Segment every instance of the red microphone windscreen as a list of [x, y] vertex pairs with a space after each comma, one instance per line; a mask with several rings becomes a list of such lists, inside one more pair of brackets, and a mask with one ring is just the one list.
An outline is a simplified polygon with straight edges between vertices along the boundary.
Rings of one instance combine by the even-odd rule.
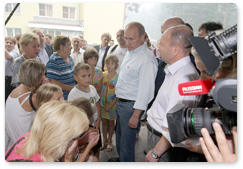
[[198, 80], [182, 83], [178, 85], [179, 94], [182, 95], [199, 95], [208, 94], [213, 86], [215, 85], [215, 81], [212, 82], [212, 81], [211, 77], [210, 79], [206, 79]]

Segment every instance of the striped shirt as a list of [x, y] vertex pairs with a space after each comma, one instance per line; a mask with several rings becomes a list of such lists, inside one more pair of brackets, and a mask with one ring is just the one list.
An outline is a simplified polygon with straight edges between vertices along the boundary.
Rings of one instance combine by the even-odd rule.
[[[47, 71], [46, 76], [47, 78], [51, 79], [56, 80], [62, 83], [70, 86], [73, 87], [75, 86], [76, 82], [74, 78], [74, 64], [73, 60], [69, 55], [70, 65], [67, 64], [63, 58], [56, 53], [55, 53], [51, 55], [49, 60], [46, 66]], [[66, 101], [69, 93], [68, 91], [63, 91], [63, 94]]]

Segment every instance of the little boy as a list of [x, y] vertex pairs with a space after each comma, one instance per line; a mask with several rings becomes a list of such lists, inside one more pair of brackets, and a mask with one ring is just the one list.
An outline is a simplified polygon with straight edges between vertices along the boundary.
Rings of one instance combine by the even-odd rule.
[[[84, 63], [79, 63], [75, 66], [74, 71], [74, 78], [77, 82], [77, 84], [70, 92], [68, 96], [68, 101], [72, 101], [77, 98], [83, 97], [89, 99], [90, 102], [94, 112], [92, 120], [90, 121], [90, 125], [93, 126], [94, 130], [96, 130], [99, 134], [100, 132], [100, 106], [99, 102], [100, 98], [94, 86], [92, 85], [90, 85], [92, 77], [91, 67], [88, 64]], [[101, 147], [102, 146], [101, 137], [101, 135], [98, 143], [93, 149], [95, 153], [95, 156], [99, 159], [100, 146]]]
[[68, 96], [68, 101], [71, 101], [77, 98], [83, 97], [89, 99], [90, 102], [94, 111], [93, 120], [91, 123], [91, 125], [93, 125], [95, 129], [99, 129], [100, 123], [100, 106], [99, 102], [100, 98], [94, 86], [92, 85], [90, 85], [92, 76], [91, 71], [91, 67], [87, 64], [83, 63], [79, 63], [75, 66], [74, 71], [74, 78], [77, 82], [77, 84], [70, 92]]

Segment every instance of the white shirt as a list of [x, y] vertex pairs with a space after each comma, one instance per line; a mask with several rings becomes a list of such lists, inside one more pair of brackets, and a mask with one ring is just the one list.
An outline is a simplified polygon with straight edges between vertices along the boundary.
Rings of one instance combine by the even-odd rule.
[[6, 60], [5, 58], [5, 76], [12, 76], [13, 74], [11, 68], [12, 70], [12, 64], [15, 58], [19, 57], [20, 55], [18, 51], [14, 49], [10, 51], [9, 52], [10, 56], [11, 54], [12, 60]]
[[38, 55], [42, 63], [44, 63], [46, 65], [49, 60], [49, 58], [48, 54], [45, 49], [45, 44], [43, 49], [40, 49], [40, 51]]
[[190, 57], [188, 56], [179, 60], [173, 64], [168, 66], [165, 70], [166, 75], [163, 83], [159, 90], [158, 94], [153, 104], [146, 114], [148, 115], [147, 119], [150, 126], [161, 133], [163, 133], [168, 126], [166, 115], [169, 111], [172, 108], [176, 105], [180, 103], [182, 103], [186, 106], [191, 107], [195, 107], [197, 106], [199, 102], [201, 97], [197, 95], [187, 96], [181, 96], [179, 93], [178, 88], [178, 84], [199, 79], [199, 76], [195, 68], [191, 62]]
[[[118, 55], [117, 56], [119, 60], [119, 65], [117, 69], [116, 70], [117, 73], [120, 73], [120, 67], [122, 63], [128, 49], [126, 48], [121, 48], [118, 44], [117, 48], [111, 53]], [[112, 49], [115, 47], [111, 47], [108, 52], [108, 54], [110, 54]]]
[[116, 97], [121, 98], [129, 100], [134, 100], [135, 102], [133, 109], [134, 108], [135, 109], [146, 110], [148, 103], [153, 99], [154, 95], [155, 86], [154, 84], [157, 72], [158, 66], [156, 59], [153, 55], [148, 49], [146, 45], [141, 45], [141, 46], [132, 51], [127, 51], [125, 57], [121, 66], [121, 69], [116, 87]]
[[102, 63], [105, 51], [108, 46], [107, 46], [103, 48], [102, 49], [100, 45], [99, 53], [99, 57], [96, 67], [100, 68], [101, 70], [102, 68]]
[[77, 98], [83, 97], [89, 99], [90, 102], [93, 109], [94, 114], [93, 117], [92, 122], [91, 120], [90, 124], [95, 125], [93, 124], [97, 121], [98, 117], [98, 114], [96, 104], [96, 102], [99, 102], [100, 98], [94, 86], [93, 85], [89, 85], [90, 90], [91, 91], [87, 92], [82, 91], [75, 86], [70, 92], [68, 96], [68, 101], [71, 101]]
[[79, 63], [83, 61], [83, 55], [85, 50], [81, 49], [77, 52], [74, 51], [74, 49], [71, 53], [71, 56], [73, 60], [74, 64], [74, 66], [75, 66]]
[[[16, 98], [13, 98], [9, 96], [6, 102], [5, 121], [5, 125], [6, 133], [9, 138], [10, 139], [6, 148], [7, 149], [22, 135], [28, 132], [29, 132], [30, 126], [35, 114], [35, 112], [34, 110], [29, 112], [24, 110], [22, 106], [26, 101], [28, 102], [30, 92], [27, 92], [23, 94]], [[19, 98], [24, 97], [22, 96], [28, 95], [20, 104], [19, 99]]]

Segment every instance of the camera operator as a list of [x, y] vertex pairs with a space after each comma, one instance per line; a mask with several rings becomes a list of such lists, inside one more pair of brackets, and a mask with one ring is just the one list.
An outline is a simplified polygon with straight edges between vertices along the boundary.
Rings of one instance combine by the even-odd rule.
[[189, 57], [191, 45], [188, 39], [189, 36], [193, 36], [192, 31], [187, 26], [183, 25], [177, 25], [179, 26], [172, 27], [166, 30], [163, 34], [160, 40], [159, 46], [160, 56], [164, 62], [165, 62], [169, 65], [164, 70], [166, 74], [165, 79], [151, 108], [148, 112], [148, 149], [150, 150], [145, 157], [145, 161], [155, 162], [160, 161], [164, 161], [168, 162], [173, 161], [185, 161], [190, 153], [189, 151], [183, 148], [171, 148], [171, 144], [163, 134], [168, 130], [168, 126], [166, 116], [167, 112], [174, 106], [179, 103], [183, 103], [187, 106], [193, 107], [197, 106], [201, 96], [180, 96], [177, 89], [179, 84], [181, 83], [199, 79], [199, 76], [195, 68], [191, 62]]
[[[193, 152], [204, 154], [207, 160], [212, 162], [213, 161], [227, 161], [225, 158], [226, 157], [222, 158], [219, 156], [219, 152], [217, 152], [217, 148], [213, 142], [211, 137], [207, 134], [208, 132], [206, 128], [204, 128], [202, 133], [203, 137], [205, 137], [205, 138], [200, 138], [201, 147], [200, 145], [196, 145], [191, 142], [185, 142], [185, 144], [190, 146], [190, 148], [186, 148], [189, 150]], [[236, 78], [237, 76], [237, 54], [234, 54], [233, 56], [223, 61], [218, 70], [215, 76], [215, 80], [230, 77]], [[198, 54], [194, 48], [192, 48], [191, 53], [193, 54], [195, 58], [195, 62], [197, 67], [200, 72], [200, 79], [204, 79], [211, 78], [211, 77], [207, 71], [206, 67], [205, 67]], [[225, 135], [222, 130], [221, 126], [220, 126], [216, 128], [217, 130], [214, 127], [216, 137], [216, 141], [225, 142], [226, 142], [226, 139]], [[209, 99], [208, 95], [204, 95], [203, 104], [202, 102], [201, 107], [207, 108], [213, 103], [209, 103]], [[234, 143], [232, 140], [233, 138], [227, 138], [232, 146], [235, 142], [236, 144], [235, 138], [237, 141], [237, 135], [234, 136], [234, 134], [238, 131], [234, 130], [233, 130]], [[224, 31], [219, 30], [221, 31], [215, 31], [216, 34], [220, 34]], [[214, 160], [211, 159], [213, 158], [209, 158], [210, 153], [208, 152], [212, 153], [210, 157], [211, 157], [212, 155]], [[224, 149], [226, 149], [228, 145], [223, 145]], [[208, 146], [209, 146], [210, 151], [208, 151], [207, 147]], [[218, 125], [217, 124], [213, 124], [213, 127]], [[206, 146], [204, 139], [205, 139], [206, 140], [207, 146]], [[230, 156], [229, 162], [230, 161], [232, 161]], [[215, 154], [216, 151], [218, 155]], [[233, 153], [231, 156], [234, 156]], [[218, 145], [221, 146], [222, 148], [222, 145]], [[216, 136], [219, 135], [219, 137]], [[234, 152], [233, 149], [232, 152]], [[201, 144], [204, 143], [203, 145]]]

